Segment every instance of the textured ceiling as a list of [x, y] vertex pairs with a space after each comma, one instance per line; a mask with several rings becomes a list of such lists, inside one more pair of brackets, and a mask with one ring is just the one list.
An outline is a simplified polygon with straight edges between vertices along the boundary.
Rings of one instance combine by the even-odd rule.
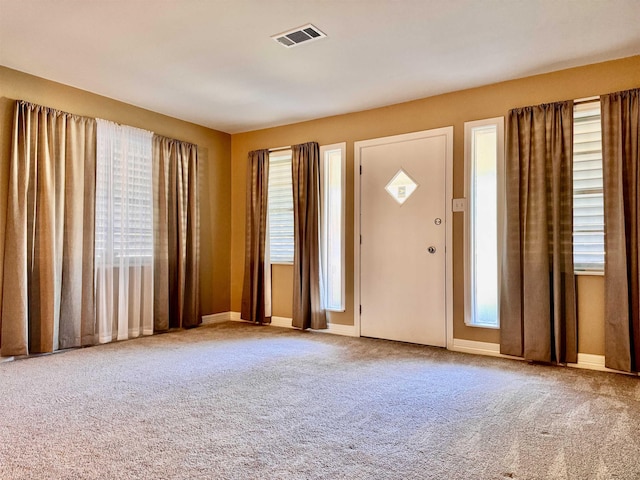
[[[640, 0], [245, 0], [0, 0], [0, 64], [222, 131], [233, 133], [372, 108], [534, 74], [640, 54]], [[311, 22], [329, 36], [325, 39], [286, 50], [269, 36]]]

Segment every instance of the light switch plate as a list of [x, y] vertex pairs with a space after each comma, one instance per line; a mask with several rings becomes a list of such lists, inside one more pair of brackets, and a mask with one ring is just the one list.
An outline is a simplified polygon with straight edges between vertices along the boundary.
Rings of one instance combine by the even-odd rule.
[[463, 212], [465, 211], [466, 203], [466, 199], [464, 198], [454, 198], [452, 202], [452, 208], [453, 212]]

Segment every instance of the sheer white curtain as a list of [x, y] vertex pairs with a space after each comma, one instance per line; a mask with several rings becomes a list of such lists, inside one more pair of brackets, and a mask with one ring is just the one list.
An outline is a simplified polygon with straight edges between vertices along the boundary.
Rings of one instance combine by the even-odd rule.
[[116, 124], [105, 120], [97, 119], [96, 207], [95, 230], [95, 286], [96, 318], [99, 342], [102, 343], [153, 334], [153, 198], [152, 175], [152, 132]]

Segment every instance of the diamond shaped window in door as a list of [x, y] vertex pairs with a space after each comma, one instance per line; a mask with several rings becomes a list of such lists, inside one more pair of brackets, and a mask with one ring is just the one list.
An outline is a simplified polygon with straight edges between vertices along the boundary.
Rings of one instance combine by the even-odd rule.
[[402, 169], [400, 169], [386, 186], [385, 189], [397, 203], [401, 205], [412, 195], [419, 185]]

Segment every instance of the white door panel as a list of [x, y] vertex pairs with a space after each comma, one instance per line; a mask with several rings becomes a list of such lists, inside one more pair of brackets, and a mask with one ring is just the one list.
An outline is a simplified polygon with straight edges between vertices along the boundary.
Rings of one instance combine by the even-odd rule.
[[[360, 249], [360, 273], [361, 335], [438, 346], [446, 346], [446, 207], [446, 165], [449, 130], [424, 131], [421, 135], [391, 137], [369, 142], [359, 150], [362, 173], [360, 177], [360, 231], [362, 238]], [[399, 197], [401, 204], [390, 194]], [[411, 179], [417, 186], [410, 184]]]

